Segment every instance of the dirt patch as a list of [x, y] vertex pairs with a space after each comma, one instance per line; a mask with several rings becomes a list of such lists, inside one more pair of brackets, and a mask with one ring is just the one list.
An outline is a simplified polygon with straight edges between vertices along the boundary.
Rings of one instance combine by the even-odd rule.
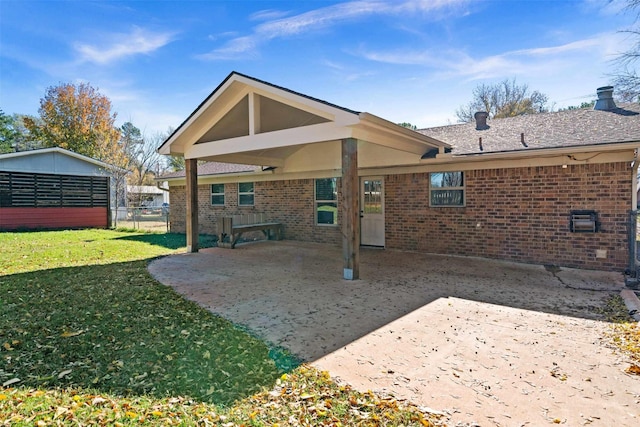
[[209, 248], [197, 254], [181, 254], [157, 260], [148, 267], [155, 277], [208, 309], [246, 327], [269, 342], [287, 348], [292, 353], [360, 389], [387, 393], [449, 414], [451, 425], [541, 425], [560, 422], [566, 425], [636, 426], [640, 415], [640, 380], [624, 373], [625, 364], [601, 340], [609, 325], [599, 320], [597, 309], [610, 294], [620, 292], [624, 284], [620, 274], [526, 265], [490, 260], [371, 249], [361, 251], [361, 280], [350, 282], [342, 280], [341, 250], [332, 246], [285, 241], [247, 244], [232, 250]]

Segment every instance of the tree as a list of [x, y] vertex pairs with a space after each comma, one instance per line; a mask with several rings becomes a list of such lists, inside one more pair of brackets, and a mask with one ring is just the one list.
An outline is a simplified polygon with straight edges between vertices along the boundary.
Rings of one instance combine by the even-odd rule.
[[506, 79], [501, 82], [493, 84], [479, 84], [473, 91], [473, 99], [466, 105], [461, 106], [456, 112], [456, 116], [460, 122], [470, 122], [474, 120], [474, 114], [479, 111], [484, 111], [488, 113], [490, 118], [498, 118], [511, 117], [526, 114], [531, 114], [548, 111], [547, 104], [548, 100], [547, 96], [538, 91], [530, 91], [527, 85], [518, 85], [515, 79]]
[[[130, 122], [125, 122], [120, 128], [119, 150], [123, 153], [122, 161], [120, 165], [121, 169], [112, 172], [112, 176], [114, 180], [115, 205], [119, 208], [127, 205], [126, 189], [127, 183], [127, 179], [131, 172], [132, 160], [135, 154], [136, 147], [143, 142], [140, 129], [135, 126]], [[117, 214], [115, 220], [117, 226]]]
[[411, 130], [417, 130], [417, 126], [412, 124], [408, 122], [401, 122], [403, 123], [398, 123], [398, 125]]
[[34, 138], [32, 134], [27, 129], [24, 124], [25, 120], [37, 121], [38, 119], [27, 115], [15, 114], [8, 116], [0, 109], [0, 153], [16, 152], [36, 149], [42, 147], [42, 142]]
[[130, 122], [126, 122], [121, 126], [120, 131], [120, 144], [123, 148], [125, 152], [129, 154], [130, 159], [134, 158], [134, 153], [138, 146], [144, 142], [143, 138], [142, 133], [139, 128], [135, 126]]
[[64, 83], [57, 86], [49, 87], [40, 102], [39, 115], [40, 122], [29, 118], [25, 120], [25, 126], [36, 138], [41, 140], [45, 147], [60, 147], [115, 165], [120, 165], [124, 155], [118, 143], [120, 135], [118, 130], [114, 126], [116, 114], [111, 112], [111, 101], [87, 83], [74, 84], [70, 83]]
[[0, 154], [13, 152], [18, 135], [18, 133], [14, 127], [14, 122], [12, 117], [7, 115], [0, 109]]
[[14, 143], [14, 151], [27, 151], [41, 148], [44, 146], [42, 141], [37, 138], [33, 133], [28, 130], [25, 123], [29, 121], [40, 123], [40, 119], [29, 115], [17, 114], [13, 114], [12, 118], [13, 120], [13, 127], [17, 134]]
[[578, 106], [573, 105], [565, 108], [559, 108], [558, 111], [569, 111], [582, 109], [589, 108], [593, 108], [595, 104], [595, 100], [594, 100], [587, 102], [583, 102]]
[[179, 156], [171, 155], [168, 159], [169, 167], [174, 171], [181, 171], [186, 169], [186, 164], [185, 159], [183, 156]]
[[627, 0], [627, 4], [624, 10], [628, 13], [635, 13], [636, 17], [634, 22], [634, 26], [622, 32], [625, 33], [634, 40], [631, 48], [616, 58], [617, 69], [613, 75], [613, 82], [616, 88], [617, 97], [624, 101], [640, 101], [640, 77], [636, 69], [637, 62], [640, 57], [640, 0]]
[[[158, 132], [149, 136], [143, 136], [138, 141], [133, 144], [131, 152], [131, 163], [129, 179], [129, 184], [138, 186], [145, 185], [155, 185], [154, 178], [164, 170], [164, 157], [158, 153], [157, 148], [167, 137], [163, 132]], [[138, 199], [132, 201], [136, 206], [140, 206], [142, 201], [140, 193]]]

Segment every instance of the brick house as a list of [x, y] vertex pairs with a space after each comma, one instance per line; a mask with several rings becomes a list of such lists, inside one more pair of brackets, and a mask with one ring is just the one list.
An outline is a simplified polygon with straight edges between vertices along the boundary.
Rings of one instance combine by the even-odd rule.
[[344, 278], [358, 278], [358, 255], [360, 245], [448, 254], [497, 258], [523, 262], [621, 271], [630, 266], [632, 242], [627, 223], [637, 204], [637, 150], [640, 145], [640, 106], [636, 104], [614, 105], [611, 88], [600, 88], [595, 108], [487, 120], [484, 114], [476, 114], [476, 122], [412, 131], [372, 115], [350, 110], [235, 72], [230, 75], [158, 149], [163, 154], [184, 155], [188, 170], [161, 177], [169, 183], [172, 206], [171, 231], [186, 232], [190, 250], [197, 251], [197, 232], [216, 234], [216, 218], [233, 214], [258, 212], [284, 224], [287, 239], [343, 245]]

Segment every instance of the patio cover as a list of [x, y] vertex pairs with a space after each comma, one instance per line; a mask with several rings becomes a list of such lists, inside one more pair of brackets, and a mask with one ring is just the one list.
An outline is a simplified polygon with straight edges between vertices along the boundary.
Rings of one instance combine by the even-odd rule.
[[271, 84], [233, 71], [195, 110], [158, 149], [161, 154], [185, 156], [187, 169], [187, 242], [189, 251], [197, 251], [197, 160], [259, 165], [269, 169], [273, 175], [281, 175], [283, 180], [302, 176], [312, 178], [342, 176], [342, 190], [344, 278], [358, 279], [359, 227], [359, 185], [358, 170], [419, 164], [422, 156], [429, 152], [443, 153], [451, 146], [433, 138], [410, 130], [368, 113], [354, 111]]

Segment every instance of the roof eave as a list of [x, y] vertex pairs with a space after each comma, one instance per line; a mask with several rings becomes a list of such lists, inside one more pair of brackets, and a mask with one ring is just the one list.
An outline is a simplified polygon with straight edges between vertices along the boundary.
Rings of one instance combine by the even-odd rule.
[[367, 122], [393, 133], [403, 138], [405, 138], [431, 146], [439, 148], [451, 148], [451, 145], [437, 139], [404, 127], [367, 112], [363, 112], [359, 114], [361, 122]]
[[454, 154], [456, 153], [440, 154], [434, 158], [421, 160], [421, 164], [436, 164], [456, 162], [470, 162], [503, 159], [515, 159], [539, 157], [550, 155], [558, 155], [571, 154], [577, 152], [589, 153], [590, 152], [609, 152], [622, 151], [634, 149], [636, 150], [640, 149], [640, 140], [632, 141], [606, 143], [545, 148], [531, 148], [520, 150], [480, 153]]
[[[202, 174], [198, 174], [198, 178], [215, 177], [225, 177], [244, 176], [253, 175], [255, 176], [273, 174], [272, 170], [266, 171], [253, 170], [255, 171], [237, 172], [228, 172], [218, 173]], [[178, 176], [176, 177], [160, 177], [154, 178], [154, 181], [164, 182], [165, 181], [170, 182], [184, 180], [187, 178], [184, 176]]]

